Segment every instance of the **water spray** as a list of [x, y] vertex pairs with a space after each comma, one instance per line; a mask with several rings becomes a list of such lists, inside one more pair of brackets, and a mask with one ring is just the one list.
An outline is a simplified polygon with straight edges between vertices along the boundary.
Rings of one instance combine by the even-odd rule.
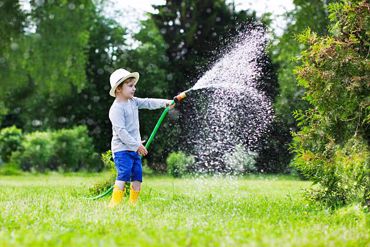
[[[145, 147], [147, 150], [150, 146], [161, 124], [166, 116], [173, 105], [178, 104], [183, 101], [186, 97], [188, 97], [190, 93], [193, 89], [191, 88], [187, 90], [183, 92], [182, 92], [173, 98], [173, 99], [169, 106], [166, 107], [164, 111], [163, 111], [154, 128], [148, 140], [145, 145]], [[84, 199], [94, 200], [110, 195], [113, 190], [114, 185], [112, 185], [112, 186], [102, 193], [96, 196], [92, 197], [87, 197]]]

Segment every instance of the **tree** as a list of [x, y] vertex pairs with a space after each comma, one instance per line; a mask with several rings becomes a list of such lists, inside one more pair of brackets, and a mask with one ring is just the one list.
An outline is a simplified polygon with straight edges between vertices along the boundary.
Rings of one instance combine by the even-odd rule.
[[288, 26], [281, 37], [276, 37], [270, 48], [270, 55], [277, 71], [279, 86], [279, 92], [274, 101], [275, 118], [268, 139], [261, 142], [265, 143], [262, 151], [263, 155], [258, 158], [266, 158], [272, 162], [260, 161], [260, 168], [266, 171], [274, 171], [285, 172], [289, 170], [288, 165], [294, 155], [289, 151], [289, 146], [292, 140], [291, 131], [297, 130], [296, 122], [293, 116], [292, 112], [298, 109], [306, 109], [310, 106], [301, 98], [304, 93], [304, 88], [298, 85], [297, 81], [293, 72], [294, 68], [297, 64], [296, 59], [303, 48], [297, 40], [296, 36], [308, 27], [319, 34], [323, 35], [327, 33], [327, 26], [329, 21], [327, 11], [327, 4], [335, 1], [330, 1], [316, 0], [312, 1], [294, 0], [295, 7], [292, 11], [287, 13]]
[[[1, 18], [0, 21], [0, 50], [2, 53], [6, 49], [8, 49], [12, 41], [19, 37], [24, 31], [24, 23], [26, 18], [26, 14], [21, 10], [20, 4], [18, 1], [6, 0], [1, 2], [0, 9]], [[15, 48], [15, 44], [11, 47]]]
[[368, 29], [370, 22], [368, 11], [370, 7], [368, 1], [358, 0], [352, 1], [346, 0], [341, 3], [331, 4], [329, 8], [331, 22], [330, 35], [321, 37], [309, 29], [298, 38], [307, 47], [301, 54], [302, 65], [297, 67], [296, 71], [299, 84], [306, 89], [304, 99], [309, 102], [311, 106], [308, 110], [296, 112], [296, 119], [301, 130], [294, 134], [292, 146], [295, 153], [294, 166], [307, 178], [319, 186], [310, 190], [309, 197], [323, 202], [330, 206], [342, 205], [355, 202], [360, 202], [370, 204], [370, 180], [369, 123], [370, 118], [369, 97], [370, 93], [369, 86], [370, 77], [368, 71], [369, 58], [368, 60], [369, 42]]
[[[18, 42], [20, 36], [22, 36], [24, 32], [24, 25], [26, 18], [26, 14], [21, 10], [20, 5], [18, 1], [7, 0], [1, 2], [0, 7], [0, 71], [0, 84], [2, 89], [0, 92], [0, 99], [4, 98], [8, 88], [9, 88], [9, 84], [14, 83], [5, 79], [9, 78], [11, 64], [10, 59], [12, 51], [17, 50], [19, 46]], [[7, 114], [8, 110], [5, 104], [5, 101], [1, 100], [0, 103], [0, 124], [2, 123], [3, 117]]]
[[294, 68], [297, 64], [294, 58], [298, 57], [303, 48], [297, 40], [296, 36], [307, 28], [321, 35], [327, 34], [327, 28], [329, 21], [327, 11], [327, 4], [334, 1], [313, 0], [315, 1], [294, 0], [295, 9], [288, 13], [287, 12], [288, 25], [283, 35], [277, 39], [278, 43], [272, 47], [272, 56], [273, 62], [277, 64], [278, 68], [279, 94], [276, 100], [275, 107], [277, 115], [290, 127], [288, 128], [296, 129], [295, 121], [292, 112], [298, 109], [305, 109], [308, 107], [307, 102], [302, 101], [301, 98], [304, 92], [304, 89], [298, 85], [295, 77], [293, 73]]
[[89, 37], [89, 30], [94, 4], [89, 0], [83, 0], [70, 3], [63, 1], [44, 2], [36, 1], [31, 1], [30, 25], [35, 29], [27, 32], [18, 38], [17, 48], [7, 54], [6, 58], [7, 68], [7, 76], [1, 78], [2, 84], [6, 85], [5, 89], [7, 93], [2, 95], [5, 104], [10, 110], [5, 120], [4, 125], [16, 123], [28, 130], [51, 127], [55, 121], [59, 121], [57, 109], [62, 100], [75, 89], [79, 92], [86, 86], [86, 75], [85, 70], [87, 58], [85, 50]]

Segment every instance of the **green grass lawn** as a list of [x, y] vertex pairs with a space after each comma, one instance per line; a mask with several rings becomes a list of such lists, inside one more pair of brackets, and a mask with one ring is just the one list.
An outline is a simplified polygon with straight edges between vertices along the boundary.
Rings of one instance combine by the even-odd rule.
[[284, 176], [273, 176], [238, 178], [196, 178], [176, 179], [164, 177], [146, 177], [138, 206], [134, 208], [127, 205], [127, 197], [122, 205], [114, 209], [107, 209], [109, 198], [92, 201], [81, 198], [88, 192], [87, 188], [107, 174], [85, 174], [65, 175], [52, 174], [46, 175], [0, 176], [0, 246], [370, 246], [370, 217], [358, 205], [331, 211], [307, 204], [302, 197], [302, 190], [311, 183]]

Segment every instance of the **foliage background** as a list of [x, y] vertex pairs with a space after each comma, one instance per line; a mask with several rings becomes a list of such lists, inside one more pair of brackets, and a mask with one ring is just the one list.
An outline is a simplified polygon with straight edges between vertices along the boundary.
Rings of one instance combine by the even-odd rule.
[[[317, 191], [310, 191], [310, 196], [332, 205], [349, 203], [353, 201], [368, 202], [369, 174], [369, 24], [369, 6], [366, 1], [354, 0], [337, 1], [333, 0], [293, 1], [295, 8], [285, 15], [288, 25], [281, 36], [276, 36], [271, 28], [271, 15], [267, 13], [258, 18], [253, 10], [236, 10], [235, 5], [222, 0], [189, 1], [177, 1], [167, 0], [164, 5], [154, 6], [156, 13], [147, 13], [147, 18], [140, 23], [140, 29], [132, 36], [138, 47], [129, 46], [127, 36], [127, 29], [103, 14], [102, 9], [108, 1], [79, 0], [29, 1], [31, 9], [26, 11], [18, 1], [2, 0], [0, 6], [0, 89], [1, 166], [18, 167], [12, 160], [17, 163], [40, 150], [33, 151], [32, 139], [44, 148], [34, 166], [39, 168], [77, 170], [103, 167], [101, 162], [96, 161], [96, 155], [110, 149], [111, 127], [107, 114], [113, 99], [108, 94], [110, 73], [120, 66], [142, 74], [136, 96], [145, 97], [170, 98], [193, 85], [208, 68], [222, 55], [222, 51], [240, 31], [251, 25], [261, 24], [271, 33], [271, 42], [264, 58], [264, 90], [274, 103], [275, 119], [268, 134], [261, 139], [261, 152], [253, 160], [253, 172], [285, 173], [296, 172], [318, 184]], [[179, 107], [177, 112], [170, 114], [155, 141], [155, 146], [145, 160], [148, 166], [158, 171], [166, 171], [166, 160], [170, 153], [189, 150], [183, 144], [187, 129], [185, 113], [191, 113], [191, 99]], [[54, 139], [71, 145], [79, 139], [79, 128], [88, 143], [79, 154], [86, 158], [88, 153], [95, 157], [88, 162], [80, 161], [71, 153], [69, 162], [60, 159], [70, 151], [66, 149], [51, 151]], [[159, 115], [157, 111], [143, 111], [140, 116], [142, 137], [147, 139]], [[62, 131], [66, 136], [57, 138], [58, 131]], [[242, 155], [248, 150], [239, 150]]]

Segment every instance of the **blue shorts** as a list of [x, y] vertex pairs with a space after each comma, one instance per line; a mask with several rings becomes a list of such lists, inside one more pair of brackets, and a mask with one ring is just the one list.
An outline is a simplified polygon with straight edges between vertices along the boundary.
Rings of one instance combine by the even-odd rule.
[[119, 151], [114, 153], [114, 161], [117, 172], [117, 180], [128, 182], [133, 181], [138, 181], [142, 182], [142, 164], [140, 155], [136, 152], [132, 151]]

